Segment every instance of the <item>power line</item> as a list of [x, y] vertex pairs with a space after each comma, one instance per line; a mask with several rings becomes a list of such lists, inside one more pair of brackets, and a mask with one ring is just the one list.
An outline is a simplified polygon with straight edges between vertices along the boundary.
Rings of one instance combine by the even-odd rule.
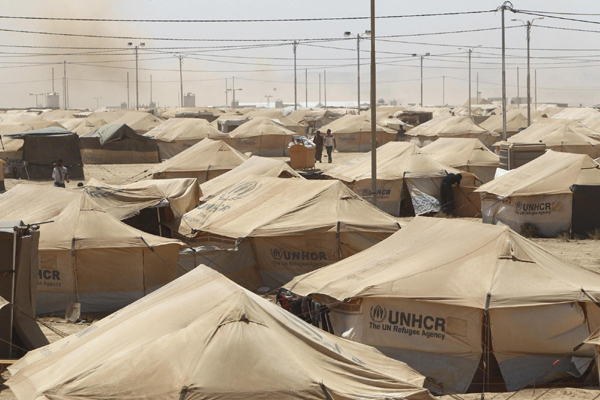
[[[550, 14], [550, 13], [519, 10], [513, 9], [512, 11], [515, 13], [519, 13], [529, 15], [561, 20], [584, 23], [593, 24], [600, 24], [600, 22], [598, 21], [585, 20], [565, 17]], [[586, 15], [592, 15], [591, 13]]]
[[536, 28], [542, 28], [558, 30], [573, 31], [577, 32], [594, 33], [600, 33], [600, 31], [596, 30], [581, 29], [577, 28], [556, 27], [544, 25], [536, 24]]
[[[174, 38], [152, 37], [139, 37], [123, 36], [101, 35], [86, 34], [64, 33], [42, 31], [20, 30], [0, 28], [0, 32], [21, 33], [56, 36], [77, 37], [111, 39], [134, 40], [178, 41], [207, 42], [251, 42], [272, 43], [283, 42], [290, 44], [295, 41], [300, 42], [321, 42], [354, 40], [354, 38], [338, 38], [340, 37], [325, 38], [279, 39], [220, 39], [194, 38]], [[428, 36], [454, 34], [470, 33], [488, 31], [492, 31], [501, 29], [499, 26], [492, 28], [485, 28], [465, 30], [449, 31], [396, 35], [386, 35], [378, 37], [385, 38], [410, 37]], [[506, 29], [516, 28], [520, 28], [520, 25], [506, 27]], [[364, 38], [369, 40], [371, 38]]]
[[[294, 18], [272, 19], [176, 19], [125, 19], [81, 18], [51, 17], [19, 16], [11, 16], [1, 15], [0, 19], [37, 20], [64, 21], [93, 22], [124, 22], [147, 23], [233, 23], [274, 22], [306, 22], [327, 21], [350, 20], [366, 20], [370, 18], [369, 16], [348, 17], [332, 17], [310, 18]], [[376, 19], [392, 19], [422, 17], [448, 16], [476, 14], [491, 13], [497, 10], [480, 10], [478, 11], [448, 12], [444, 13], [415, 14], [405, 15], [397, 15], [377, 16]]]

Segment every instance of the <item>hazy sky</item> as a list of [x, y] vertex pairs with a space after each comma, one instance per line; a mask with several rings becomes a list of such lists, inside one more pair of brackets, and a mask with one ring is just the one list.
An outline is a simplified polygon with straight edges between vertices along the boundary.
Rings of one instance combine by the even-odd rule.
[[[95, 108], [97, 96], [101, 105], [118, 105], [127, 99], [126, 75], [129, 71], [131, 102], [135, 101], [135, 64], [132, 52], [126, 42], [146, 42], [145, 50], [140, 51], [140, 104], [150, 101], [150, 74], [153, 79], [153, 99], [163, 106], [178, 105], [179, 75], [177, 54], [187, 54], [183, 67], [184, 91], [196, 93], [196, 105], [223, 105], [225, 101], [225, 78], [235, 77], [240, 103], [264, 103], [268, 95], [293, 103], [293, 45], [280, 42], [210, 42], [91, 38], [56, 36], [0, 31], [1, 81], [0, 107], [25, 107], [35, 105], [34, 97], [29, 94], [52, 91], [51, 65], [33, 65], [27, 63], [55, 63], [56, 89], [62, 97], [63, 59], [68, 63], [70, 106]], [[410, 57], [412, 53], [432, 53], [424, 62], [424, 104], [442, 104], [442, 82], [445, 75], [445, 103], [462, 105], [468, 97], [467, 47], [482, 45], [472, 53], [473, 97], [476, 93], [476, 74], [479, 73], [479, 89], [483, 97], [501, 96], [501, 31], [490, 31], [389, 38], [377, 42], [378, 70], [377, 98], [396, 99], [402, 104], [420, 102], [419, 58]], [[170, 0], [51, 0], [4, 1], [0, 16], [143, 19], [270, 19], [368, 16], [370, 0], [277, 0]], [[537, 68], [538, 102], [554, 101], [588, 105], [600, 103], [600, 25], [546, 18], [535, 22], [531, 38], [532, 71]], [[7, 29], [96, 35], [201, 39], [299, 39], [342, 38], [344, 31], [363, 32], [369, 28], [369, 20], [301, 22], [191, 23], [78, 22], [0, 19], [0, 29]], [[298, 101], [305, 103], [305, 69], [308, 68], [308, 101], [319, 101], [319, 75], [327, 70], [327, 102], [356, 102], [356, 39], [298, 45]], [[408, 35], [501, 27], [498, 13], [436, 17], [377, 19], [377, 36]], [[377, 16], [497, 9], [501, 1], [421, 1], [377, 0]], [[517, 95], [517, 66], [519, 70], [521, 97], [526, 93], [525, 27], [507, 29], [507, 77], [509, 98]], [[600, 1], [521, 0], [512, 2], [516, 9], [600, 14]], [[369, 101], [369, 40], [361, 42], [363, 63], [361, 101]], [[518, 26], [521, 22], [511, 22], [512, 18], [529, 19], [533, 16], [507, 12], [506, 27]], [[8, 46], [44, 46], [95, 47], [108, 49], [58, 49]], [[591, 30], [598, 33], [551, 29], [556, 27]], [[571, 16], [575, 18], [600, 21], [600, 16]], [[266, 46], [233, 50], [229, 46]]]

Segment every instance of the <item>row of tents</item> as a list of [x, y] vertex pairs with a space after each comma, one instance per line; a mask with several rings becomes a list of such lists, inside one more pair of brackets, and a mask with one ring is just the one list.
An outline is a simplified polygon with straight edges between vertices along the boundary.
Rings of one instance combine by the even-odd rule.
[[100, 321], [80, 333], [34, 351], [9, 368], [13, 376], [7, 383], [19, 399], [33, 399], [41, 396], [130, 398], [132, 394], [152, 396], [195, 395], [216, 398], [244, 398], [263, 397], [355, 399], [382, 396], [393, 399], [432, 399], [431, 393], [452, 394], [473, 391], [514, 391], [532, 385], [553, 385], [559, 382], [598, 384], [596, 347], [600, 322], [600, 275], [564, 261], [506, 227], [449, 219], [418, 217], [391, 236], [368, 249], [322, 268], [297, 276], [283, 286], [291, 292], [319, 303], [303, 320], [243, 288], [200, 261], [192, 271]]

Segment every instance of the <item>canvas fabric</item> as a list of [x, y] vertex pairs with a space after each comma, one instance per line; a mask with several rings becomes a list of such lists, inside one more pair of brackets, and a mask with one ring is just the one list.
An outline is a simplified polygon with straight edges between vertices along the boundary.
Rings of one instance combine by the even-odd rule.
[[[592, 363], [593, 355], [585, 350], [572, 352], [600, 323], [596, 306], [584, 291], [596, 300], [600, 294], [600, 279], [597, 274], [562, 260], [506, 227], [456, 220], [418, 217], [391, 237], [356, 255], [332, 265], [295, 278], [284, 287], [299, 295], [311, 295], [318, 301], [329, 303], [335, 310], [334, 330], [337, 334], [375, 346], [385, 353], [412, 365], [424, 375], [441, 377], [443, 385], [453, 391], [465, 391], [470, 383], [481, 352], [483, 312], [489, 310], [492, 333], [492, 347], [509, 390], [516, 390], [534, 378], [549, 378], [548, 368], [555, 362], [557, 354], [568, 355], [558, 370], [579, 377], [586, 370], [582, 365]], [[445, 320], [443, 328], [425, 330], [425, 318], [430, 326], [439, 318]], [[413, 323], [417, 324], [420, 334], [409, 335], [406, 329], [414, 329]], [[396, 324], [396, 310], [401, 314]]]
[[[178, 280], [84, 330], [38, 351], [32, 352], [11, 367], [12, 378], [7, 383], [18, 399], [37, 399], [108, 396], [113, 399], [124, 399], [132, 396], [173, 398], [181, 396], [182, 391], [192, 398], [234, 399], [265, 398], [320, 399], [324, 398], [323, 385], [333, 398], [343, 400], [382, 397], [389, 399], [434, 399], [423, 387], [424, 377], [402, 363], [389, 359], [373, 348], [338, 338], [303, 322], [278, 306], [247, 291], [207, 267], [198, 267]], [[291, 368], [281, 368], [281, 360], [286, 360]]]

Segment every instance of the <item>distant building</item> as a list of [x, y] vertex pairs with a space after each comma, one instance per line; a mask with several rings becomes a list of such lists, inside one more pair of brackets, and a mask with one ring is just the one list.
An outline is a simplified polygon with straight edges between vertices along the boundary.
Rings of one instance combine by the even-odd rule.
[[46, 102], [47, 108], [54, 109], [58, 109], [60, 108], [60, 104], [59, 95], [57, 92], [51, 92], [46, 94]]
[[279, 99], [278, 98], [275, 102], [275, 108], [279, 108], [280, 109], [284, 107], [284, 105], [283, 100]]
[[237, 101], [232, 101], [231, 104], [231, 108], [235, 108], [233, 109], [239, 108], [239, 101], [235, 100]]
[[397, 101], [398, 100], [394, 99], [390, 101], [389, 104], [390, 106], [395, 107], [398, 105]]
[[191, 93], [186, 93], [184, 96], [183, 103], [183, 107], [187, 107], [194, 108], [195, 106], [195, 94]]
[[127, 109], [128, 107], [127, 108], [127, 103], [125, 102], [121, 102], [120, 108], [123, 109]]

